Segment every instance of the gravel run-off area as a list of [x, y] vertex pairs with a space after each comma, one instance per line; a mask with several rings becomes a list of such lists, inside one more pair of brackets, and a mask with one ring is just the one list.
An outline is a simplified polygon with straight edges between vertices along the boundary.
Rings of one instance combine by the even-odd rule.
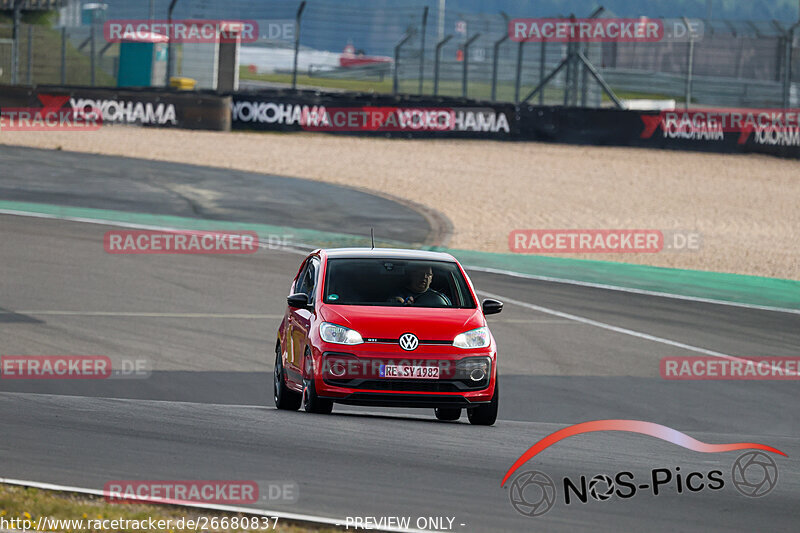
[[644, 229], [675, 230], [701, 234], [700, 251], [629, 254], [572, 254], [568, 257], [796, 279], [800, 279], [800, 161], [755, 155], [726, 155], [642, 149], [460, 140], [394, 140], [306, 133], [290, 134], [231, 133], [126, 127], [116, 126], [90, 132], [3, 132], [0, 143], [196, 164], [302, 178], [351, 186], [390, 195], [440, 211], [453, 223], [449, 247], [509, 253], [509, 233], [515, 229]]

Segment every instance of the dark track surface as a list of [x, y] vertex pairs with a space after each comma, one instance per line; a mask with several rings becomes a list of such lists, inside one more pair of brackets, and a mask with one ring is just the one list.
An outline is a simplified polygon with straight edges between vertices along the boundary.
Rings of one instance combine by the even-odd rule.
[[107, 209], [218, 220], [231, 220], [363, 235], [369, 235], [369, 226], [374, 226], [376, 235], [384, 239], [423, 243], [432, 237], [430, 225], [420, 213], [404, 205], [372, 194], [320, 182], [233, 170], [119, 157], [5, 146], [0, 146], [0, 199], [80, 207]]
[[[797, 382], [670, 382], [659, 379], [659, 358], [699, 353], [509, 304], [489, 322], [500, 347], [502, 388], [500, 421], [490, 429], [435, 421], [431, 412], [338, 407], [331, 416], [276, 411], [271, 400], [272, 345], [288, 286], [302, 256], [285, 251], [263, 250], [253, 256], [110, 256], [102, 250], [104, 226], [0, 215], [0, 354], [105, 354], [113, 359], [145, 358], [156, 368], [150, 379], [58, 382], [0, 380], [0, 476], [99, 489], [114, 479], [222, 479], [295, 480], [301, 495], [296, 504], [271, 504], [269, 509], [341, 518], [358, 515], [455, 516], [455, 531], [796, 531], [800, 515], [800, 424]], [[727, 355], [800, 356], [800, 316], [699, 303], [471, 272], [479, 290]], [[779, 485], [769, 495], [754, 500], [740, 495], [731, 485], [731, 466], [740, 452], [703, 454], [646, 436], [613, 432], [574, 436], [539, 454], [519, 471], [540, 470], [556, 480], [556, 506], [543, 516], [528, 519], [514, 511], [500, 482], [507, 469], [533, 442], [569, 424], [604, 418], [644, 420], [664, 424], [707, 443], [760, 442], [783, 450], [789, 457], [773, 456], [780, 471]], [[638, 483], [650, 482], [650, 469], [680, 467], [682, 472], [722, 470], [724, 489], [677, 493], [674, 480], [656, 496], [646, 489], [627, 499], [565, 504], [560, 480], [631, 471]], [[132, 211], [171, 210], [162, 192], [149, 191], [128, 206]], [[62, 183], [40, 172], [41, 197], [28, 191], [26, 201], [52, 202]], [[113, 194], [106, 206], [99, 194], [93, 206], [122, 209]], [[2, 198], [19, 184], [0, 176]]]

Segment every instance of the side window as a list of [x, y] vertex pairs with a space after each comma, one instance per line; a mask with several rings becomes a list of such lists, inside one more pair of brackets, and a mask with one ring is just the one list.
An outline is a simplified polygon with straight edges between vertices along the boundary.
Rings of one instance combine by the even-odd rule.
[[302, 274], [299, 283], [298, 292], [305, 293], [309, 298], [309, 302], [313, 303], [314, 299], [314, 292], [319, 263], [316, 258], [312, 258], [308, 263]]
[[302, 265], [297, 277], [297, 279], [294, 283], [293, 288], [293, 293], [299, 293], [304, 292], [302, 289], [307, 271], [311, 261], [309, 260]]

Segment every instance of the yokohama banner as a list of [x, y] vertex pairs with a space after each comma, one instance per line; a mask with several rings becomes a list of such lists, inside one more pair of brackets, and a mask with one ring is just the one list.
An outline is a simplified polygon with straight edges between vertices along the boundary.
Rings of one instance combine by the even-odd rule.
[[699, 109], [643, 112], [623, 110], [525, 106], [519, 109], [518, 117], [519, 139], [577, 144], [628, 146], [728, 153], [761, 153], [786, 157], [800, 158], [800, 110], [760, 109]]
[[219, 94], [208, 91], [188, 92], [153, 89], [128, 89], [44, 86], [32, 87], [9, 86], [0, 93], [0, 130], [47, 129], [55, 117], [77, 131], [104, 126], [118, 124], [194, 129], [223, 130], [303, 131], [405, 138], [461, 138], [553, 142], [573, 144], [625, 146], [730, 153], [760, 153], [800, 159], [800, 109], [702, 109], [650, 111], [503, 104], [448, 97], [427, 97], [275, 90]]
[[446, 137], [504, 139], [513, 139], [516, 135], [515, 107], [510, 104], [491, 104], [457, 100], [432, 99], [402, 100], [386, 97], [375, 98], [368, 96], [362, 98], [352, 95], [343, 96], [310, 94], [306, 95], [259, 92], [255, 93], [236, 93], [232, 95], [231, 110], [232, 128], [274, 131], [307, 131], [402, 137]]
[[0, 110], [11, 108], [34, 108], [45, 107], [47, 102], [58, 102], [59, 109], [71, 112], [88, 120], [92, 119], [104, 125], [129, 125], [230, 131], [229, 97], [208, 92], [183, 92], [154, 89], [128, 89], [81, 87], [45, 86], [25, 87], [13, 86], [4, 88], [0, 94]]
[[322, 94], [309, 92], [264, 91], [249, 93], [241, 92], [232, 94], [231, 109], [232, 128], [274, 131], [307, 131], [370, 136], [428, 138], [446, 137], [528, 141], [543, 141], [578, 144], [629, 146], [729, 153], [762, 153], [787, 157], [800, 157], [800, 110], [738, 109], [702, 109], [644, 112], [612, 109], [574, 108], [552, 106], [520, 106], [472, 101], [458, 98], [397, 98], [386, 95]]

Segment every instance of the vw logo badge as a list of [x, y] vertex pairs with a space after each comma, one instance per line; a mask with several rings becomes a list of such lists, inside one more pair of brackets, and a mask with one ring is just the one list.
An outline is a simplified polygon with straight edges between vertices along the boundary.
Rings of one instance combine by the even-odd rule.
[[419, 343], [418, 338], [414, 334], [410, 333], [405, 333], [400, 337], [399, 342], [401, 348], [407, 351], [412, 351], [416, 349]]

